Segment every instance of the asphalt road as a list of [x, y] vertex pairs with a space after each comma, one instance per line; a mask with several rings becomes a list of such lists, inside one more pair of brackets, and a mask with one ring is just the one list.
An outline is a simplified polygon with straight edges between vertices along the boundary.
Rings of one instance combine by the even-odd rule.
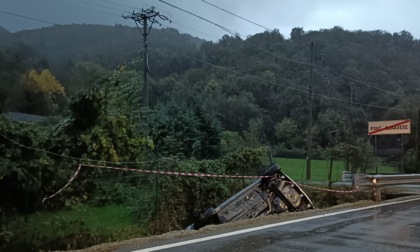
[[166, 244], [159, 244], [149, 247], [140, 247], [124, 250], [137, 252], [148, 251], [163, 251], [167, 252], [180, 251], [224, 251], [228, 252], [233, 251], [362, 251], [420, 251], [420, 198], [416, 198], [399, 202], [385, 203], [381, 205], [343, 211], [315, 216], [248, 229], [240, 230], [233, 232], [198, 238], [190, 240], [186, 239], [176, 240]]

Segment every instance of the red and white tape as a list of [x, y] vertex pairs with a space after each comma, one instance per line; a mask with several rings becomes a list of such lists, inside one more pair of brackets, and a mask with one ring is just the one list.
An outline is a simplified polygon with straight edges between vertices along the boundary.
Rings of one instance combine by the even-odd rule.
[[44, 198], [42, 201], [43, 204], [47, 200], [52, 198], [61, 193], [64, 189], [70, 185], [75, 178], [76, 178], [80, 171], [82, 166], [87, 167], [95, 168], [108, 169], [126, 171], [145, 173], [157, 174], [177, 176], [201, 177], [214, 178], [221, 178], [244, 179], [255, 179], [270, 178], [274, 176], [249, 176], [233, 175], [229, 175], [211, 174], [207, 173], [185, 172], [166, 171], [156, 170], [149, 170], [130, 168], [114, 167], [98, 165], [83, 164], [79, 164], [78, 168], [73, 175], [69, 180], [66, 185], [59, 190], [55, 193], [50, 196]]
[[[79, 173], [82, 167], [82, 166], [87, 167], [96, 168], [117, 170], [135, 172], [166, 175], [177, 176], [202, 177], [213, 178], [221, 178], [244, 179], [255, 179], [270, 178], [274, 176], [253, 176], [231, 175], [211, 174], [207, 173], [185, 172], [166, 171], [156, 170], [150, 170], [130, 168], [116, 167], [97, 165], [83, 164], [79, 164], [78, 168], [73, 175], [69, 180], [66, 185], [59, 190], [55, 193], [50, 196], [44, 198], [41, 203], [43, 203], [47, 200], [52, 198], [61, 193], [65, 188], [69, 186]], [[363, 191], [357, 190], [335, 190], [317, 187], [312, 186], [303, 184], [296, 184], [302, 187], [305, 187], [317, 190], [330, 192], [337, 193], [358, 193]]]
[[55, 193], [49, 196], [44, 198], [42, 201], [43, 204], [46, 200], [47, 200], [52, 198], [59, 194], [67, 187], [68, 187], [77, 176], [81, 169], [82, 165], [80, 163], [77, 169], [73, 175], [69, 180], [65, 186], [64, 186], [59, 190]]

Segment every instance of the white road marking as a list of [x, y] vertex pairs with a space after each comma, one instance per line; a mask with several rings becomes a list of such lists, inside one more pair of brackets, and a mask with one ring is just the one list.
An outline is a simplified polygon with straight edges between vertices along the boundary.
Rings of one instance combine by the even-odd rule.
[[379, 207], [410, 202], [420, 200], [420, 198], [413, 199], [396, 202], [392, 202], [386, 203], [355, 209], [346, 210], [338, 212], [329, 213], [325, 214], [297, 219], [278, 223], [265, 225], [263, 226], [246, 229], [212, 236], [200, 238], [195, 239], [186, 241], [163, 245], [154, 247], [137, 250], [131, 252], [147, 252], [160, 250], [172, 248], [211, 240], [233, 236], [237, 235], [271, 228], [291, 224], [311, 220], [332, 216], [348, 213], [370, 209]]

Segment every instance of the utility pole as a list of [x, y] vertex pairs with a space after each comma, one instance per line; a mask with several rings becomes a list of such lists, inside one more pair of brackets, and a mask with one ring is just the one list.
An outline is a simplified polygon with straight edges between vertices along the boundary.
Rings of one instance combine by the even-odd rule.
[[328, 188], [331, 189], [333, 181], [332, 180], [333, 158], [334, 160], [334, 148], [336, 140], [336, 134], [338, 131], [339, 130], [335, 130], [328, 132], [329, 134], [330, 140], [329, 138], [330, 144], [330, 166], [328, 176]]
[[[123, 15], [122, 17], [125, 19], [130, 19], [134, 20], [137, 27], [141, 32], [140, 25], [143, 25], [143, 29], [142, 33], [143, 37], [143, 76], [144, 80], [143, 89], [143, 105], [146, 111], [146, 117], [145, 130], [147, 138], [149, 138], [149, 113], [148, 90], [148, 74], [149, 70], [148, 61], [148, 36], [151, 30], [152, 26], [156, 23], [160, 24], [158, 20], [155, 20], [158, 18], [162, 20], [169, 20], [167, 17], [162, 15], [158, 12], [153, 7], [145, 10], [143, 9], [139, 12], [134, 12], [128, 16]], [[154, 185], [155, 189], [155, 212], [158, 211], [158, 182], [157, 173], [155, 173]], [[158, 167], [154, 165], [155, 172]], [[148, 23], [149, 20], [150, 26]]]
[[[162, 15], [158, 12], [157, 12], [154, 7], [147, 9], [142, 9], [141, 12], [134, 12], [130, 15], [126, 16], [126, 15], [121, 16], [125, 19], [130, 19], [134, 20], [138, 29], [141, 30], [139, 25], [143, 25], [143, 32], [142, 30], [143, 38], [143, 75], [144, 80], [143, 93], [143, 105], [146, 110], [147, 114], [149, 109], [148, 94], [148, 74], [149, 70], [148, 61], [148, 36], [150, 32], [152, 27], [154, 23], [160, 24], [157, 19], [166, 20], [170, 20], [166, 16]], [[148, 136], [148, 121], [147, 126], [146, 133]], [[147, 23], [150, 22], [150, 25]]]
[[307, 151], [307, 163], [306, 176], [306, 180], [310, 180], [311, 178], [311, 162], [312, 142], [312, 98], [313, 78], [313, 42], [311, 42], [310, 49], [311, 54], [310, 75], [310, 81], [308, 87], [309, 91], [308, 106], [308, 130]]

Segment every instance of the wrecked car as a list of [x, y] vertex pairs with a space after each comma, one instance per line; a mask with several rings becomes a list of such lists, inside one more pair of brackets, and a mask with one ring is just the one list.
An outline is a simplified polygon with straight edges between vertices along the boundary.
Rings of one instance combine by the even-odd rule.
[[304, 211], [302, 210], [314, 209], [314, 205], [305, 193], [291, 178], [281, 171], [278, 165], [272, 164], [262, 177], [242, 190], [237, 193], [215, 208], [210, 208], [200, 215], [199, 219], [185, 229], [190, 230], [197, 230], [209, 224], [218, 224], [230, 222], [242, 219], [250, 219], [258, 216], [285, 212]]

